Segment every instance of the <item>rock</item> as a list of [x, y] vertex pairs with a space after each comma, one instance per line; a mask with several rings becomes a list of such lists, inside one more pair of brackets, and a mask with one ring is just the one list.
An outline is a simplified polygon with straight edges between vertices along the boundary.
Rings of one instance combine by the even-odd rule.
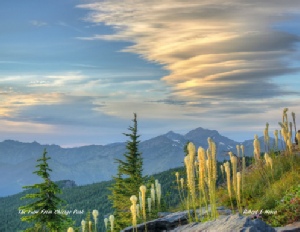
[[[217, 209], [220, 215], [217, 220], [210, 221], [202, 223], [197, 223], [197, 222], [188, 224], [188, 211], [179, 212], [173, 213], [164, 212], [160, 213], [161, 218], [154, 220], [146, 222], [147, 230], [149, 232], [201, 232], [199, 231], [208, 232], [212, 231], [223, 232], [232, 232], [230, 231], [239, 232], [300, 232], [300, 222], [296, 222], [292, 224], [282, 227], [274, 228], [270, 226], [264, 222], [260, 219], [252, 219], [251, 216], [243, 216], [239, 214], [229, 215], [231, 211], [223, 207], [218, 207]], [[138, 232], [142, 232], [146, 231], [145, 224], [140, 224], [136, 226]], [[133, 227], [127, 227], [120, 232], [133, 232]], [[202, 209], [202, 215], [206, 212]], [[200, 214], [198, 210], [197, 213]]]
[[300, 232], [300, 221], [296, 222], [295, 222], [291, 224], [287, 225], [284, 227], [279, 227], [275, 228], [277, 232]]
[[234, 231], [239, 232], [237, 231], [244, 232], [276, 232], [276, 230], [259, 219], [252, 220], [248, 217], [242, 216], [238, 214], [234, 214], [236, 215], [230, 215], [213, 221], [209, 221], [204, 223], [193, 223], [183, 226], [178, 227], [173, 230], [170, 231], [175, 232], [186, 232], [215, 231], [225, 232]]
[[[147, 232], [169, 231], [181, 225], [184, 225], [188, 223], [188, 211], [184, 211], [182, 212], [178, 212], [169, 214], [161, 218], [154, 220], [146, 222], [147, 230]], [[137, 225], [138, 232], [142, 232], [146, 231], [145, 227], [145, 223]], [[132, 227], [128, 227], [124, 229], [120, 232], [133, 232], [133, 228]]]
[[158, 217], [161, 218], [166, 216], [172, 214], [171, 212], [158, 212]]

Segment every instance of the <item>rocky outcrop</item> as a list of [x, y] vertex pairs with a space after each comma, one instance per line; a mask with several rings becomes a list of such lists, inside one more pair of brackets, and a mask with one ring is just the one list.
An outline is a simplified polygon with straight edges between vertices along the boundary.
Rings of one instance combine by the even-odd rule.
[[[146, 226], [144, 223], [142, 224], [137, 225], [137, 228], [139, 232], [141, 232], [146, 231], [146, 227], [148, 232], [170, 231], [171, 231], [179, 226], [185, 225], [188, 224], [189, 211], [181, 211], [183, 212], [170, 213], [166, 212], [162, 212], [158, 213], [159, 219], [157, 219], [150, 221], [146, 222]], [[224, 208], [226, 207], [220, 206], [222, 207], [217, 207], [218, 215], [223, 216], [229, 215], [231, 214], [231, 210]], [[196, 211], [200, 219], [204, 216], [203, 215], [207, 214], [207, 210], [204, 206], [201, 210]], [[124, 229], [123, 228], [122, 232], [129, 232], [133, 231], [132, 227], [128, 227]], [[211, 211], [210, 204], [208, 207], [208, 212], [210, 212]], [[192, 215], [192, 210], [190, 212]]]
[[300, 221], [296, 222], [295, 222], [291, 224], [284, 226], [286, 227], [281, 227], [275, 228], [277, 232], [300, 232]]
[[[142, 232], [146, 231], [146, 227], [148, 232], [214, 232], [255, 232], [300, 232], [300, 222], [296, 222], [292, 224], [282, 227], [274, 228], [259, 219], [254, 219], [250, 216], [243, 216], [239, 214], [231, 215], [225, 215], [229, 212], [224, 210], [225, 214], [221, 215], [219, 219], [202, 223], [192, 223], [188, 224], [188, 211], [182, 211], [184, 212], [168, 213], [160, 213], [163, 217], [158, 219], [146, 222], [146, 224], [141, 224], [137, 225], [137, 231]], [[120, 232], [135, 232], [132, 227], [128, 227]], [[222, 212], [222, 208], [218, 211]]]
[[[188, 214], [187, 210], [182, 212], [178, 212], [169, 214], [161, 218], [154, 220], [146, 222], [146, 224], [141, 224], [137, 225], [138, 232], [143, 232], [147, 230], [147, 232], [149, 232], [170, 231], [176, 227], [180, 226], [181, 225], [186, 225], [188, 222]], [[133, 228], [132, 227], [128, 227], [124, 229], [120, 232], [133, 232]]]
[[276, 232], [276, 230], [264, 222], [259, 219], [255, 219], [253, 220], [249, 217], [242, 216], [238, 214], [234, 214], [236, 215], [231, 215], [223, 217], [223, 218], [212, 221], [210, 221], [203, 223], [194, 223], [183, 226], [181, 226], [169, 231], [176, 232], [186, 232], [215, 231], [229, 232], [233, 231], [238, 232]]

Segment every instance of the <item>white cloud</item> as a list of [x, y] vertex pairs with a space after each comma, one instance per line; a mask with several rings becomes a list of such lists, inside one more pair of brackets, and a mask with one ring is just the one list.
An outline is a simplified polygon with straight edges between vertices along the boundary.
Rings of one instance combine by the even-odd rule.
[[[125, 0], [121, 2], [113, 0], [81, 5], [77, 7], [92, 10], [85, 20], [95, 23], [102, 23], [114, 27], [115, 33], [108, 35], [97, 35], [79, 38], [86, 40], [105, 40], [130, 41], [134, 44], [122, 50], [138, 54], [146, 60], [162, 64], [164, 68], [171, 73], [161, 79], [173, 89], [172, 97], [181, 100], [200, 100], [204, 98], [213, 98], [220, 100], [242, 98], [248, 99], [271, 98], [297, 94], [290, 89], [283, 89], [278, 85], [272, 82], [273, 78], [287, 74], [299, 72], [299, 68], [290, 68], [288, 62], [289, 58], [296, 53], [295, 46], [300, 40], [298, 36], [285, 32], [272, 29], [276, 23], [289, 20], [290, 15], [299, 12], [299, 2], [295, 0], [290, 0], [284, 3], [277, 1], [270, 2], [266, 0], [260, 1], [239, 1], [235, 0], [227, 1], [216, 0], [212, 1], [199, 1], [195, 0], [184, 2], [178, 0], [160, 1]], [[266, 92], [262, 91], [261, 87], [265, 88]]]
[[37, 27], [41, 27], [49, 25], [45, 22], [36, 20], [32, 20], [31, 22], [30, 20], [31, 25]]

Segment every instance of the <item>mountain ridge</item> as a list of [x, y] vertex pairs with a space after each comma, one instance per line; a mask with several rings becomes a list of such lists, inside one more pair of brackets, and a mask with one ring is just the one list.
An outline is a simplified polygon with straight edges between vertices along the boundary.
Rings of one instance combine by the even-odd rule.
[[[33, 184], [38, 181], [37, 177], [31, 173], [35, 170], [36, 160], [41, 157], [43, 150], [47, 149], [48, 154], [51, 158], [49, 161], [49, 165], [52, 170], [51, 177], [55, 182], [63, 179], [75, 180], [76, 184], [81, 185], [110, 180], [117, 170], [117, 165], [114, 159], [122, 159], [126, 150], [125, 143], [113, 143], [105, 145], [86, 145], [81, 147], [67, 148], [63, 148], [58, 145], [50, 144], [42, 145], [35, 141], [30, 143], [25, 143], [12, 140], [4, 140], [0, 145], [0, 196], [4, 196], [16, 193], [22, 191], [21, 186]], [[236, 145], [244, 144], [230, 139], [222, 135], [216, 130], [210, 130], [199, 127], [183, 135], [170, 131], [164, 134], [140, 142], [139, 149], [142, 153], [144, 164], [144, 168], [143, 173], [149, 175], [167, 170], [171, 168], [179, 167], [183, 165], [184, 151], [185, 144], [189, 141], [194, 143], [197, 148], [200, 146], [207, 150], [207, 137], [211, 137], [216, 142], [217, 148], [217, 159], [221, 161], [229, 157], [225, 154], [229, 151], [236, 153]], [[253, 155], [253, 146], [250, 139], [245, 144], [245, 155]], [[262, 152], [263, 150], [263, 139], [260, 138]]]

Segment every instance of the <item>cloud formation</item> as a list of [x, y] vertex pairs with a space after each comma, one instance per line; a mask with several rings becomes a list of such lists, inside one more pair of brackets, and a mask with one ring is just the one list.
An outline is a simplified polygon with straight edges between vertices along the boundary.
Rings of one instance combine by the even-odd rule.
[[30, 23], [32, 26], [39, 27], [47, 26], [48, 24], [45, 22], [36, 20], [32, 20], [31, 22], [30, 20]]
[[77, 6], [91, 11], [86, 20], [95, 23], [102, 23], [115, 28], [115, 33], [108, 35], [96, 35], [80, 39], [93, 40], [99, 39], [114, 41], [128, 41], [134, 43], [122, 51], [139, 54], [143, 59], [161, 64], [170, 73], [161, 79], [171, 88], [171, 94], [165, 102], [172, 100], [192, 102], [215, 101], [226, 101], [230, 102], [236, 99], [245, 100], [245, 104], [250, 100], [279, 98], [285, 96], [294, 96], [299, 94], [291, 88], [284, 88], [274, 81], [274, 78], [295, 74], [299, 72], [299, 67], [292, 67], [290, 60], [298, 51], [296, 46], [300, 41], [299, 35], [273, 28], [281, 22], [288, 22], [294, 16], [298, 14], [299, 6], [299, 0], [289, 0], [284, 2], [276, 0], [271, 3], [267, 0], [257, 1], [239, 1], [235, 0], [225, 1], [218, 0], [210, 1], [201, 1], [193, 0], [186, 2], [177, 0], [159, 1], [125, 0], [121, 3], [116, 0], [109, 0]]

